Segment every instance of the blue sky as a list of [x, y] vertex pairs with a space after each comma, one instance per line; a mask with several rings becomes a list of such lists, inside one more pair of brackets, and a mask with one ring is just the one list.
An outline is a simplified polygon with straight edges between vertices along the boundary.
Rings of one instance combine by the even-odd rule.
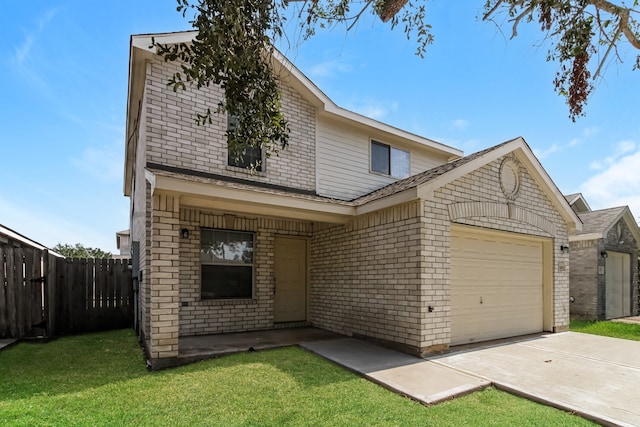
[[[564, 100], [554, 93], [552, 82], [557, 66], [545, 62], [547, 48], [541, 44], [537, 25], [521, 29], [519, 37], [508, 41], [495, 25], [477, 20], [484, 0], [457, 2], [439, 0], [427, 2], [427, 17], [436, 39], [423, 60], [414, 55], [415, 45], [398, 29], [390, 31], [388, 25], [365, 18], [348, 35], [343, 28], [320, 32], [314, 39], [301, 43], [294, 27], [289, 28], [288, 38], [280, 43], [281, 50], [338, 105], [463, 150], [468, 154], [518, 136], [524, 137], [563, 193], [583, 192], [593, 209], [629, 204], [636, 217], [640, 212], [640, 122], [636, 108], [640, 93], [640, 72], [630, 71], [635, 52], [625, 49], [626, 65], [611, 65], [589, 103], [586, 117], [571, 123]], [[115, 252], [115, 232], [128, 228], [129, 203], [122, 190], [129, 42], [130, 34], [190, 30], [189, 22], [175, 11], [175, 0], [121, 1], [36, 0], [6, 4], [0, 17], [0, 92], [0, 222], [46, 245], [77, 242]]]

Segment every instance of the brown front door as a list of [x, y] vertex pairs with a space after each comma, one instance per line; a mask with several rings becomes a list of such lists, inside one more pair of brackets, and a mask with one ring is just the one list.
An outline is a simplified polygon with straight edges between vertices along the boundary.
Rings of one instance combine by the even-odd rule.
[[275, 241], [275, 277], [274, 322], [293, 322], [306, 320], [306, 277], [307, 241], [303, 238], [276, 236]]

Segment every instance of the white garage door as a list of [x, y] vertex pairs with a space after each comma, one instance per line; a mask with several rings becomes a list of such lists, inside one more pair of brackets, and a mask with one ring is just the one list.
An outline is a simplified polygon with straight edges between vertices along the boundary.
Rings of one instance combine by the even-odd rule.
[[606, 319], [625, 317], [631, 315], [631, 287], [630, 264], [630, 254], [611, 251], [607, 251], [608, 255], [605, 267], [605, 280], [606, 292], [605, 299]]
[[543, 241], [530, 238], [511, 233], [482, 231], [467, 227], [452, 226], [451, 247], [451, 345], [482, 341], [543, 331]]

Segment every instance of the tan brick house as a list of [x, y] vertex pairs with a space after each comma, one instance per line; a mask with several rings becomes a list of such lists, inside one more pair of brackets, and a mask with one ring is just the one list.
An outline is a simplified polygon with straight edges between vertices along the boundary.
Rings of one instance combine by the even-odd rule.
[[566, 198], [583, 223], [582, 231], [572, 231], [569, 236], [570, 246], [570, 313], [572, 318], [591, 320], [603, 320], [638, 315], [638, 253], [640, 238], [640, 230], [628, 206], [624, 206], [598, 210], [591, 209], [581, 193], [566, 195]]
[[[150, 34], [131, 38], [124, 193], [131, 198], [131, 234], [134, 263], [139, 286], [139, 324], [153, 367], [165, 366], [180, 357], [179, 337], [310, 325], [347, 335], [367, 337], [418, 355], [444, 350], [453, 345], [536, 332], [567, 330], [569, 318], [569, 256], [560, 249], [568, 244], [568, 232], [582, 227], [580, 221], [521, 137], [463, 158], [462, 151], [339, 108], [283, 56], [274, 54], [283, 94], [283, 107], [291, 126], [290, 147], [277, 157], [266, 158], [260, 171], [252, 174], [228, 158], [225, 137], [227, 118], [219, 115], [211, 126], [199, 127], [193, 120], [195, 108], [216, 104], [224, 94], [217, 88], [174, 93], [165, 84], [177, 65], [165, 62], [150, 49]], [[192, 40], [194, 32], [153, 35], [163, 43]]]

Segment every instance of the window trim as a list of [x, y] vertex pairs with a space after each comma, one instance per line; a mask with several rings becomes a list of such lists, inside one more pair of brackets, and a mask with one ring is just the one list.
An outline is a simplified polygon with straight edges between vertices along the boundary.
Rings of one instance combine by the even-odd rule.
[[[409, 149], [405, 149], [380, 141], [376, 139], [370, 138], [369, 143], [369, 172], [376, 175], [394, 178], [397, 179], [403, 179], [408, 178], [411, 174], [411, 152]], [[383, 172], [375, 171], [373, 168], [373, 150], [372, 148], [374, 143], [378, 145], [384, 146], [388, 147], [389, 151], [389, 175]], [[392, 167], [392, 150], [400, 151], [407, 154], [408, 160], [407, 167], [408, 171], [408, 175], [404, 177], [394, 175]]]
[[[199, 281], [200, 301], [243, 301], [255, 299], [256, 285], [256, 271], [255, 250], [256, 232], [250, 231], [229, 229], [208, 227], [200, 227], [200, 239], [198, 255], [199, 269]], [[251, 236], [252, 250], [252, 264], [240, 263], [235, 264], [228, 262], [203, 261], [200, 257], [200, 254], [202, 249], [203, 231], [209, 231], [213, 232], [217, 231], [239, 233], [245, 234]], [[223, 266], [228, 267], [230, 266], [245, 267], [251, 266], [251, 294], [247, 296], [233, 297], [203, 297], [203, 265], [214, 266]]]

